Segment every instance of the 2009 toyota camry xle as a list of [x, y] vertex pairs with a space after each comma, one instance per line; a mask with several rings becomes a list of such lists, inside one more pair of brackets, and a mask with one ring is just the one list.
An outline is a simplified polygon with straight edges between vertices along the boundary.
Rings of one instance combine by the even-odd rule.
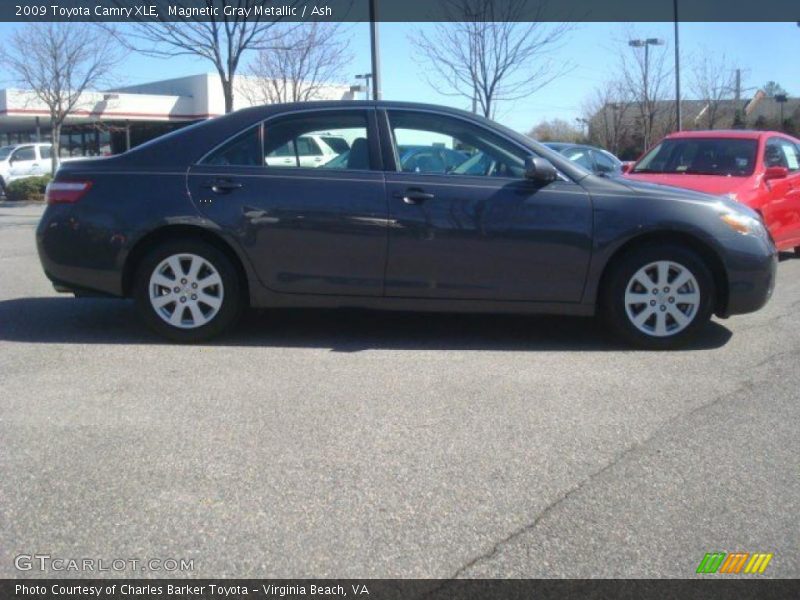
[[473, 114], [436, 106], [389, 102], [322, 102], [254, 107], [187, 127], [117, 156], [64, 163], [46, 192], [48, 205], [37, 230], [38, 251], [45, 271], [58, 291], [134, 298], [147, 324], [177, 342], [203, 340], [227, 330], [247, 306], [357, 307], [405, 310], [603, 315], [617, 333], [636, 345], [653, 348], [671, 347], [691, 337], [714, 313], [722, 317], [759, 310], [771, 296], [777, 264], [776, 249], [757, 213], [728, 199], [675, 188], [597, 176], [530, 139]]

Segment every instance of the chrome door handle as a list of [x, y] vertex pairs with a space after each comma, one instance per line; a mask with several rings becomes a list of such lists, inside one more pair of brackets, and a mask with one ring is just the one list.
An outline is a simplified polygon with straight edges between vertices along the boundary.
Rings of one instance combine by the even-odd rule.
[[243, 187], [242, 183], [237, 183], [233, 181], [225, 179], [221, 179], [208, 182], [204, 187], [211, 189], [214, 192], [220, 194], [225, 194]]
[[404, 203], [411, 205], [419, 204], [427, 200], [431, 200], [435, 197], [434, 194], [425, 192], [423, 190], [415, 188], [410, 188], [403, 192], [394, 192], [393, 197], [402, 199]]

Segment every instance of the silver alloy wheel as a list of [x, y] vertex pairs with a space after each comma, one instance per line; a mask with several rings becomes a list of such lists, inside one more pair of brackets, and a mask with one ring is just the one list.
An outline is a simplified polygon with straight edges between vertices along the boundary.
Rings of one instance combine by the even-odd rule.
[[641, 332], [653, 337], [668, 337], [683, 331], [694, 319], [699, 310], [701, 298], [700, 289], [695, 277], [689, 269], [678, 263], [670, 261], [657, 261], [644, 266], [633, 275], [627, 284], [624, 300], [626, 313], [632, 324]]
[[148, 288], [151, 305], [160, 318], [172, 326], [184, 329], [194, 329], [209, 323], [218, 313], [222, 305], [224, 294], [223, 282], [219, 273], [209, 261], [195, 254], [174, 254], [161, 261], [151, 274]]

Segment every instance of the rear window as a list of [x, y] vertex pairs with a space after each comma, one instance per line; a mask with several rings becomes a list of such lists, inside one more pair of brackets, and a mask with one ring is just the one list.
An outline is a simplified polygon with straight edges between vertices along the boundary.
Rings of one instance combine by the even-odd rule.
[[664, 140], [637, 163], [632, 172], [638, 173], [685, 174], [731, 176], [747, 176], [753, 174], [757, 151], [757, 139], [717, 138], [677, 138]]

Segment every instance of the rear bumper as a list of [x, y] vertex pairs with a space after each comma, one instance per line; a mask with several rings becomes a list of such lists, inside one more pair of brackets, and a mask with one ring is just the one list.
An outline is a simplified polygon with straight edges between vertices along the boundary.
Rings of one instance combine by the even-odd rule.
[[55, 205], [47, 208], [41, 219], [36, 232], [37, 249], [43, 269], [57, 291], [84, 295], [95, 294], [111, 296], [122, 296], [122, 281], [121, 256], [124, 238], [111, 230], [82, 219], [80, 212], [70, 205]]

